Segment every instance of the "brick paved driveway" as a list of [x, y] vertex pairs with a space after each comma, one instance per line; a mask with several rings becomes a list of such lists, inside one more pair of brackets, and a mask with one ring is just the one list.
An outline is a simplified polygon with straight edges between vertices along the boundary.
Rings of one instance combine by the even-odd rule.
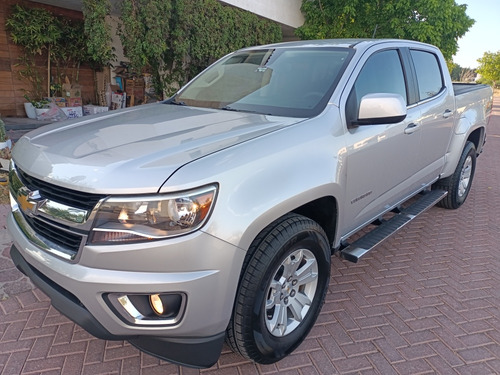
[[485, 151], [478, 161], [475, 181], [467, 203], [457, 211], [433, 208], [371, 253], [358, 264], [351, 264], [334, 257], [332, 261], [332, 276], [325, 305], [314, 329], [295, 353], [277, 364], [268, 366], [254, 365], [225, 348], [218, 362], [213, 368], [201, 371], [176, 366], [139, 352], [127, 343], [102, 341], [94, 338], [62, 316], [50, 306], [46, 296], [32, 287], [12, 266], [7, 253], [9, 239], [4, 230], [6, 206], [0, 208], [0, 228], [0, 298], [11, 295], [0, 303], [0, 373], [6, 374], [228, 374], [411, 374], [500, 374], [500, 152], [500, 100], [496, 99]]

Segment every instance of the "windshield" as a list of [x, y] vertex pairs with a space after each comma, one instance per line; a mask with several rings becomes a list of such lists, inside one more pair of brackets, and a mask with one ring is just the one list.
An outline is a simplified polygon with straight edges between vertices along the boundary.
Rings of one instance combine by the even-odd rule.
[[199, 75], [167, 103], [182, 104], [190, 106], [250, 112], [280, 116], [301, 117], [311, 117], [320, 113], [326, 105], [351, 56], [351, 50], [346, 48], [279, 48], [275, 49], [260, 49], [240, 51], [227, 56], [217, 62]]

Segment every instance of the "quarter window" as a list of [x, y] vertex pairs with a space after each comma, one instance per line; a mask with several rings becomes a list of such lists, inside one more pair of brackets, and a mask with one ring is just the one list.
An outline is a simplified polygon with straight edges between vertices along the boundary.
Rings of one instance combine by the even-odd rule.
[[432, 97], [438, 94], [444, 86], [440, 67], [436, 56], [432, 53], [418, 50], [411, 50], [410, 52], [412, 57], [416, 73], [420, 100], [424, 100]]

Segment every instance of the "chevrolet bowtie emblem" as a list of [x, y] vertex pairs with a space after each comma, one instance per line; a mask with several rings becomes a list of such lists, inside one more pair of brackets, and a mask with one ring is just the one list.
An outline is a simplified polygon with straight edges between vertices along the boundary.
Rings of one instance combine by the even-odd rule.
[[46, 199], [42, 199], [39, 190], [31, 191], [25, 187], [22, 187], [18, 193], [18, 201], [21, 208], [23, 212], [29, 216], [36, 216], [38, 209], [42, 207], [46, 203]]

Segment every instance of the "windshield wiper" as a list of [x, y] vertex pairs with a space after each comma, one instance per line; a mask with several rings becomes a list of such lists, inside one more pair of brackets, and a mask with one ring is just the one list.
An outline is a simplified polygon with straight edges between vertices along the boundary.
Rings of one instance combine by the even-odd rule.
[[186, 103], [182, 101], [171, 100], [172, 101], [167, 102], [167, 104], [171, 104], [175, 105], [186, 106]]
[[175, 96], [172, 97], [168, 99], [163, 102], [165, 104], [170, 104], [184, 106], [186, 105], [185, 102], [181, 101], [177, 101], [175, 98], [177, 97]]
[[243, 111], [229, 106], [227, 104], [226, 106], [220, 108], [221, 110], [232, 111], [237, 112], [241, 112]]
[[237, 112], [249, 113], [263, 115], [272, 115], [271, 113], [267, 113], [259, 111], [252, 110], [246, 109], [237, 109], [229, 106], [225, 106], [220, 108], [221, 110]]

